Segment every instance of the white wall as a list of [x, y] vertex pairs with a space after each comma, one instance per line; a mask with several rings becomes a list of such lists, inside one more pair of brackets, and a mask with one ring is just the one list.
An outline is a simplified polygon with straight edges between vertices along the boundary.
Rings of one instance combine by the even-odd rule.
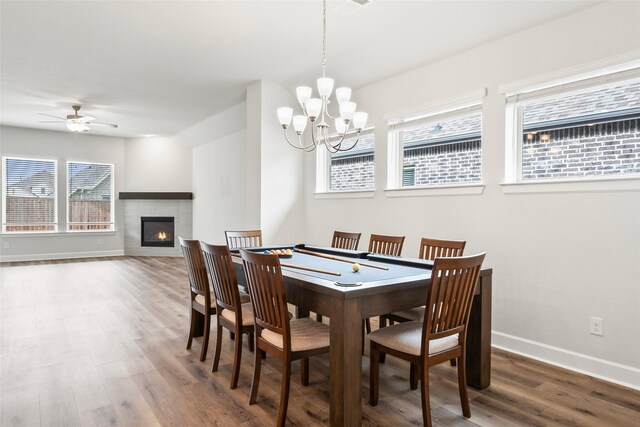
[[0, 128], [1, 152], [3, 156], [16, 156], [58, 159], [58, 211], [59, 233], [41, 233], [34, 235], [3, 235], [0, 247], [0, 257], [2, 261], [64, 258], [111, 255], [121, 255], [123, 251], [123, 214], [122, 205], [116, 199], [115, 208], [115, 232], [85, 233], [64, 233], [65, 227], [66, 161], [70, 160], [109, 163], [114, 163], [114, 175], [115, 197], [124, 187], [125, 168], [124, 163], [124, 139], [65, 132], [55, 132], [3, 126]]
[[249, 91], [247, 101], [249, 105], [254, 103], [260, 105], [260, 113], [259, 120], [248, 122], [249, 127], [259, 125], [261, 202], [260, 206], [261, 224], [263, 232], [263, 242], [268, 245], [275, 244], [291, 244], [303, 242], [305, 237], [303, 191], [303, 157], [301, 151], [291, 148], [285, 141], [282, 128], [277, 120], [276, 109], [284, 105], [295, 105], [290, 93], [275, 83], [263, 80], [251, 86], [255, 91]]
[[303, 156], [283, 143], [282, 131], [275, 114], [276, 108], [284, 104], [293, 104], [290, 96], [283, 88], [273, 82], [259, 81], [247, 87], [247, 100], [186, 130], [174, 137], [182, 143], [193, 146], [194, 238], [213, 243], [223, 243], [225, 230], [262, 229], [264, 244], [281, 244], [296, 243], [304, 240], [303, 165]]
[[224, 230], [258, 228], [258, 224], [249, 223], [247, 217], [245, 192], [246, 193], [245, 167], [246, 147], [246, 131], [242, 131], [226, 136], [193, 149], [193, 161], [194, 223], [193, 238], [212, 243], [223, 244], [225, 241]]
[[187, 129], [172, 137], [182, 145], [192, 147], [192, 186], [194, 195], [193, 208], [193, 238], [212, 243], [224, 243], [224, 230], [259, 228], [259, 217], [255, 218], [247, 211], [248, 191], [246, 184], [247, 164], [247, 118], [246, 114], [247, 104], [242, 102]]
[[[467, 253], [487, 252], [485, 265], [494, 268], [493, 320], [494, 344], [640, 388], [640, 309], [640, 193], [619, 191], [528, 194], [504, 194], [499, 185], [504, 178], [504, 97], [498, 93], [498, 86], [572, 68], [616, 55], [631, 57], [640, 50], [640, 3], [609, 2], [524, 31], [455, 56], [357, 90], [353, 97], [376, 125], [376, 191], [374, 199], [316, 199], [314, 195], [315, 161], [312, 154], [305, 157], [306, 231], [309, 243], [328, 244], [334, 229], [363, 232], [361, 247], [366, 246], [370, 233], [407, 235], [404, 256], [417, 256], [420, 236], [429, 236], [467, 240]], [[485, 87], [489, 88], [483, 107], [483, 179], [486, 186], [483, 195], [465, 196], [389, 198], [385, 196], [387, 139], [385, 118], [401, 112], [421, 110], [424, 105], [445, 101]], [[604, 321], [604, 337], [589, 335], [589, 316], [601, 317]]]
[[150, 138], [135, 138], [127, 139], [124, 145], [125, 171], [126, 180], [124, 187], [126, 192], [190, 192], [192, 187], [192, 152], [191, 147], [180, 143], [174, 138], [148, 137]]

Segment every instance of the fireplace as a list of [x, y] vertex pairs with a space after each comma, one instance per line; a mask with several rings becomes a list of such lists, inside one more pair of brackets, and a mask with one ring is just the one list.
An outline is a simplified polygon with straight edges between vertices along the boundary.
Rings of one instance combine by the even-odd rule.
[[141, 217], [141, 246], [162, 247], [175, 247], [174, 234], [174, 217]]

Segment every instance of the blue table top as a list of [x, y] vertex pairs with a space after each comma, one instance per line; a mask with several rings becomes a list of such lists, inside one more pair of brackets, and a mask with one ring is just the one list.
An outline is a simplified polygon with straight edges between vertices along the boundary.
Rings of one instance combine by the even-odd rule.
[[[281, 263], [296, 265], [329, 271], [342, 274], [339, 276], [314, 272], [293, 268], [283, 266], [282, 269], [301, 274], [345, 284], [354, 284], [360, 282], [368, 282], [409, 277], [419, 275], [430, 274], [430, 270], [426, 268], [421, 268], [354, 258], [352, 262], [344, 262], [311, 255], [294, 252], [292, 258], [280, 258]], [[360, 264], [360, 268], [358, 272], [354, 272], [352, 267], [355, 262], [363, 262], [388, 268], [388, 270], [383, 270], [367, 266]]]

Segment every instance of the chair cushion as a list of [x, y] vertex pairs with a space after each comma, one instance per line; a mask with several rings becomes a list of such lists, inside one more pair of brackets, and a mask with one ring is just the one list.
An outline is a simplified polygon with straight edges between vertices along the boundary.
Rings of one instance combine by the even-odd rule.
[[[400, 323], [376, 330], [369, 334], [369, 339], [381, 345], [406, 353], [418, 356], [420, 355], [423, 321], [412, 321], [410, 322]], [[429, 341], [429, 354], [435, 354], [458, 346], [458, 334], [449, 336]]]
[[[329, 347], [329, 326], [313, 320], [309, 318], [304, 318], [300, 319], [293, 319], [290, 321], [291, 337], [291, 350], [294, 352]], [[282, 335], [263, 328], [261, 336], [264, 340], [283, 350], [283, 337]]]
[[[240, 298], [240, 302], [243, 304], [251, 301], [250, 300], [249, 294], [240, 289], [239, 288]], [[197, 295], [194, 299], [198, 304], [203, 305], [205, 304], [205, 297], [201, 295]], [[216, 302], [212, 295], [211, 301], [211, 305], [212, 307], [216, 307]]]
[[[253, 313], [252, 306], [250, 302], [242, 304], [242, 325], [254, 325], [254, 318]], [[235, 320], [236, 316], [235, 312], [227, 309], [222, 309], [221, 316], [235, 324]]]
[[[205, 297], [202, 295], [196, 295], [194, 299], [197, 303], [204, 306], [206, 301], [205, 302]], [[211, 307], [216, 307], [216, 303], [215, 299], [212, 298], [211, 301]]]
[[391, 313], [395, 316], [400, 317], [409, 321], [422, 320], [424, 316], [425, 308], [424, 306], [420, 307], [416, 307], [411, 309]]

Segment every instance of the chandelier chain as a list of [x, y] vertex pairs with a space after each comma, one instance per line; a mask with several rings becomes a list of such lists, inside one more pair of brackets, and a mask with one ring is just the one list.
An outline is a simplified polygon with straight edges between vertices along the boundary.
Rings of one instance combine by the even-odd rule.
[[323, 0], [323, 65], [323, 77], [325, 77], [326, 60], [327, 56], [326, 51], [327, 50], [326, 45], [326, 34], [327, 30], [326, 15], [326, 0]]

